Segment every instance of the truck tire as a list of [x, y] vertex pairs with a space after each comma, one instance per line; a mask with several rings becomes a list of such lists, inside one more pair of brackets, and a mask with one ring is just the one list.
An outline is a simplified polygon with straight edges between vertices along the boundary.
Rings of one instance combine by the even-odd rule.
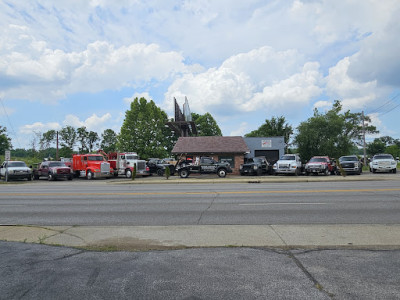
[[330, 175], [330, 172], [328, 168], [326, 170], [325, 168], [324, 175], [326, 176]]
[[90, 171], [87, 171], [86, 179], [88, 180], [92, 180], [93, 179], [93, 175], [92, 171], [88, 170]]
[[33, 176], [32, 175], [28, 175], [27, 180], [30, 181], [32, 180]]
[[53, 181], [55, 178], [54, 179], [53, 174], [49, 173], [48, 176], [48, 181]]
[[397, 172], [397, 168], [394, 168], [392, 171], [392, 173], [396, 173]]
[[162, 169], [157, 169], [157, 172], [156, 172], [158, 176], [164, 176], [164, 170]]
[[227, 172], [226, 173], [226, 169], [222, 168], [217, 171], [218, 176], [222, 178], [225, 177]]
[[126, 177], [127, 178], [131, 178], [132, 176], [132, 171], [129, 169], [127, 169], [125, 173]]
[[182, 178], [187, 178], [189, 175], [189, 171], [187, 169], [183, 169], [179, 171], [179, 176]]
[[68, 180], [71, 180], [69, 181], [73, 180], [73, 175], [70, 175], [68, 178]]
[[372, 173], [376, 173], [376, 169], [372, 168]]

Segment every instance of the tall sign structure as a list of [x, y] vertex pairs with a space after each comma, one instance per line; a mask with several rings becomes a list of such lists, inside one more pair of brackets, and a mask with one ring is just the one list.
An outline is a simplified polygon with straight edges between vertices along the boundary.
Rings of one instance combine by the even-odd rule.
[[189, 106], [188, 100], [185, 96], [185, 102], [183, 106], [183, 114], [176, 100], [176, 98], [174, 98], [175, 115], [175, 120], [172, 122], [168, 122], [167, 124], [169, 128], [177, 133], [180, 137], [197, 136], [197, 129], [195, 124], [192, 120], [191, 114]]

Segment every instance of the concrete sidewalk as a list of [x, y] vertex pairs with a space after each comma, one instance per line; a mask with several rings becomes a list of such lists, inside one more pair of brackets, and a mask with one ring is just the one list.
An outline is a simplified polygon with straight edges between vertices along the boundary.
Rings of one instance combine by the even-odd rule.
[[125, 250], [176, 249], [192, 247], [230, 247], [234, 246], [257, 247], [302, 248], [392, 248], [400, 249], [400, 224], [394, 225], [205, 225], [183, 226], [111, 226], [107, 227], [95, 226], [0, 226], [0, 240], [88, 248], [86, 249]]

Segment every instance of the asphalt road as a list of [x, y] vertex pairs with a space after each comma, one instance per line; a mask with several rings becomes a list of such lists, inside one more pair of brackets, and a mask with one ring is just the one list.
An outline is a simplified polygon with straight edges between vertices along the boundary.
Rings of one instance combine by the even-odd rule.
[[0, 299], [170, 299], [399, 299], [400, 291], [400, 250], [299, 250], [291, 250], [259, 248], [207, 248], [165, 251], [131, 252], [98, 252], [36, 244], [0, 242]]
[[318, 182], [264, 183], [207, 184], [110, 184], [106, 180], [90, 181], [82, 180], [50, 182], [42, 181], [33, 183], [0, 185], [0, 224], [47, 225], [101, 225], [105, 226], [120, 225], [220, 225], [316, 224], [398, 224], [400, 217], [400, 188], [399, 181]]

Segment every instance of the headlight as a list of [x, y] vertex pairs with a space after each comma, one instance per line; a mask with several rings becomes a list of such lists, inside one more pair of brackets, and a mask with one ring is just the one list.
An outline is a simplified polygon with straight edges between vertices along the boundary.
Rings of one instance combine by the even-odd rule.
[[242, 170], [243, 169], [243, 165], [240, 165], [240, 170]]
[[298, 167], [295, 165], [291, 165], [290, 168], [295, 169]]
[[259, 166], [255, 165], [253, 166], [254, 170], [257, 170], [259, 168], [257, 167]]
[[392, 165], [396, 165], [396, 162], [394, 161], [391, 162]]

